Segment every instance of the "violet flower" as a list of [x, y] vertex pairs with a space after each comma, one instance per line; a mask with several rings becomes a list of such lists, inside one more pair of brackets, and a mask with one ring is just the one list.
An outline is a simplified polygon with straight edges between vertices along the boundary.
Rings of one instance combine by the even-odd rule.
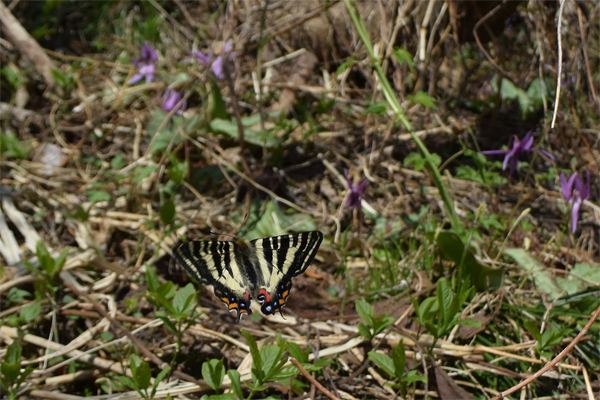
[[366, 196], [364, 195], [364, 191], [369, 180], [364, 180], [360, 185], [355, 186], [349, 177], [348, 170], [344, 170], [344, 174], [347, 180], [348, 189], [351, 191], [346, 204], [346, 207], [350, 208], [354, 208], [361, 212], [362, 210], [361, 199], [367, 200]]
[[[183, 97], [182, 94], [170, 88], [167, 88], [164, 94], [163, 98], [163, 102], [162, 106], [164, 111], [168, 113], [172, 111], [176, 107]], [[186, 102], [185, 100], [175, 113], [181, 115], [186, 108]]]
[[572, 226], [572, 233], [576, 231], [579, 218], [579, 212], [582, 202], [590, 197], [590, 184], [589, 171], [587, 171], [587, 187], [585, 186], [582, 178], [578, 173], [574, 173], [568, 180], [562, 171], [560, 175], [562, 193], [566, 200], [572, 204], [571, 218]]
[[138, 82], [145, 77], [146, 83], [151, 83], [154, 77], [155, 67], [155, 63], [158, 59], [158, 55], [150, 45], [145, 41], [144, 42], [141, 48], [141, 60], [136, 58], [133, 60], [133, 64], [138, 68], [138, 72], [131, 77], [128, 84], [134, 84]]
[[510, 167], [509, 176], [512, 176], [517, 166], [519, 160], [523, 152], [538, 152], [543, 154], [554, 160], [554, 157], [549, 153], [543, 150], [531, 148], [533, 144], [534, 139], [530, 130], [520, 141], [515, 134], [511, 139], [513, 140], [512, 149], [508, 150], [500, 150], [482, 151], [481, 154], [504, 154], [505, 156], [502, 169], [505, 170], [510, 160]]
[[233, 60], [237, 54], [234, 52], [230, 53], [232, 46], [232, 40], [228, 40], [225, 44], [223, 54], [217, 56], [213, 58], [212, 52], [210, 51], [205, 55], [198, 50], [193, 51], [193, 56], [210, 66], [210, 68], [214, 75], [220, 80], [224, 79], [224, 74], [223, 70], [224, 66], [224, 56], [228, 55], [227, 60]]

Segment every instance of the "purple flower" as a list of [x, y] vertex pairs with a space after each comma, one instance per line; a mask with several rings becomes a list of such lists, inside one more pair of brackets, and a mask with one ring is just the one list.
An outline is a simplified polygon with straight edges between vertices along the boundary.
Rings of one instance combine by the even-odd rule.
[[512, 138], [513, 142], [512, 149], [508, 150], [493, 150], [480, 152], [483, 154], [504, 154], [505, 156], [503, 163], [503, 170], [505, 170], [510, 160], [510, 168], [509, 175], [512, 176], [516, 168], [522, 152], [539, 152], [544, 154], [553, 160], [555, 159], [551, 154], [543, 150], [531, 148], [533, 144], [534, 139], [530, 130], [521, 141], [514, 134]]
[[562, 193], [566, 200], [572, 204], [572, 211], [571, 216], [573, 234], [576, 230], [579, 217], [579, 213], [580, 207], [584, 200], [588, 199], [590, 195], [590, 184], [589, 171], [587, 171], [587, 187], [585, 186], [582, 177], [577, 173], [575, 173], [567, 180], [563, 171], [560, 175]]
[[345, 207], [354, 208], [361, 212], [362, 208], [361, 203], [361, 199], [367, 200], [366, 196], [364, 195], [364, 191], [369, 180], [364, 180], [362, 183], [355, 187], [348, 175], [348, 170], [344, 170], [344, 174], [347, 180], [348, 189], [350, 190], [350, 194], [347, 203]]
[[[163, 97], [163, 104], [162, 106], [164, 111], [168, 113], [172, 111], [178, 104], [181, 100], [183, 96], [178, 92], [169, 88], [167, 88]], [[180, 107], [174, 114], [181, 114], [186, 108], [186, 101], [184, 101]]]
[[221, 81], [224, 77], [223, 69], [224, 65], [224, 55], [228, 55], [228, 60], [232, 60], [236, 57], [236, 52], [230, 53], [232, 46], [232, 42], [233, 41], [229, 40], [225, 43], [223, 55], [219, 55], [213, 58], [211, 50], [205, 55], [197, 50], [193, 51], [193, 56], [205, 63], [210, 65], [210, 68], [214, 75]]
[[141, 48], [141, 60], [136, 58], [133, 61], [134, 65], [138, 68], [138, 72], [131, 77], [128, 84], [134, 84], [138, 82], [144, 77], [147, 83], [152, 82], [154, 77], [155, 67], [155, 63], [158, 59], [158, 55], [150, 45], [145, 41], [144, 42]]

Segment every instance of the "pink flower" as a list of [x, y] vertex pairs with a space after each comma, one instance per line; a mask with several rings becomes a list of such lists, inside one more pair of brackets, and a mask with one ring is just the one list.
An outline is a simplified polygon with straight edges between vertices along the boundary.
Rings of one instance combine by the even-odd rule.
[[568, 180], [562, 171], [560, 175], [562, 193], [566, 200], [572, 204], [571, 220], [572, 222], [572, 232], [574, 233], [576, 230], [579, 217], [579, 212], [582, 202], [590, 197], [590, 190], [589, 171], [587, 171], [587, 187], [585, 186], [582, 178], [578, 173], [574, 173]]
[[154, 77], [155, 67], [155, 63], [158, 59], [158, 55], [150, 45], [145, 41], [144, 42], [141, 48], [141, 60], [137, 58], [133, 60], [134, 65], [138, 68], [138, 72], [131, 77], [128, 84], [133, 84], [138, 82], [145, 77], [146, 83], [152, 82]]
[[361, 199], [367, 200], [366, 196], [364, 195], [364, 191], [369, 180], [364, 180], [362, 183], [355, 187], [348, 175], [348, 170], [344, 170], [344, 174], [347, 180], [348, 189], [350, 190], [350, 194], [347, 202], [345, 207], [354, 208], [361, 212], [362, 208], [361, 203]]
[[223, 55], [219, 55], [213, 58], [210, 51], [205, 55], [201, 52], [197, 50], [193, 51], [193, 56], [205, 63], [210, 65], [210, 68], [214, 75], [220, 80], [224, 79], [224, 74], [223, 70], [224, 66], [224, 55], [227, 56], [228, 55], [227, 59], [232, 60], [238, 55], [234, 52], [230, 53], [232, 46], [232, 41], [228, 40], [225, 44]]
[[[182, 94], [170, 88], [167, 88], [164, 95], [163, 100], [163, 104], [162, 106], [164, 111], [168, 113], [172, 111], [176, 107], [183, 97]], [[184, 101], [179, 109], [174, 113], [181, 114], [186, 108], [186, 102]]]
[[505, 170], [510, 160], [510, 168], [509, 175], [512, 176], [517, 166], [519, 160], [522, 152], [539, 152], [544, 154], [553, 160], [555, 159], [551, 154], [543, 150], [531, 148], [533, 144], [534, 139], [530, 130], [521, 141], [514, 134], [512, 138], [513, 142], [512, 149], [508, 150], [500, 150], [482, 151], [481, 154], [504, 154], [505, 156], [503, 164], [503, 170]]

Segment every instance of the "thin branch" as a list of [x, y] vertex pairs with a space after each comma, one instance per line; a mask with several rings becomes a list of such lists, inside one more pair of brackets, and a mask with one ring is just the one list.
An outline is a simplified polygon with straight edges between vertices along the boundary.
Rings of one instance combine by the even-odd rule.
[[290, 357], [288, 360], [297, 367], [301, 374], [308, 380], [320, 391], [329, 398], [333, 400], [341, 400], [318, 382], [318, 381], [307, 372], [295, 358]]
[[546, 372], [552, 368], [572, 350], [580, 341], [592, 325], [600, 315], [600, 306], [599, 306], [588, 322], [581, 331], [557, 357], [541, 369], [522, 382], [515, 386], [501, 393], [490, 400], [500, 400], [517, 391], [526, 385], [532, 382], [543, 375]]

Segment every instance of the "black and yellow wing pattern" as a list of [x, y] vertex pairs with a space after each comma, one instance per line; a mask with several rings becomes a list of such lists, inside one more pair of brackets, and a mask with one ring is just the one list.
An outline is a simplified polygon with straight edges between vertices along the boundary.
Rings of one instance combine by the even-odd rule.
[[250, 301], [255, 297], [260, 304], [262, 313], [268, 315], [281, 311], [289, 296], [292, 285], [291, 278], [304, 272], [313, 260], [323, 239], [323, 235], [319, 230], [301, 233], [264, 238], [249, 241], [243, 238], [237, 238], [233, 241], [223, 241], [213, 240], [188, 242], [176, 245], [173, 249], [173, 254], [178, 263], [198, 282], [213, 286], [215, 295], [227, 305], [230, 311], [236, 310], [238, 323], [243, 313], [252, 314]]

